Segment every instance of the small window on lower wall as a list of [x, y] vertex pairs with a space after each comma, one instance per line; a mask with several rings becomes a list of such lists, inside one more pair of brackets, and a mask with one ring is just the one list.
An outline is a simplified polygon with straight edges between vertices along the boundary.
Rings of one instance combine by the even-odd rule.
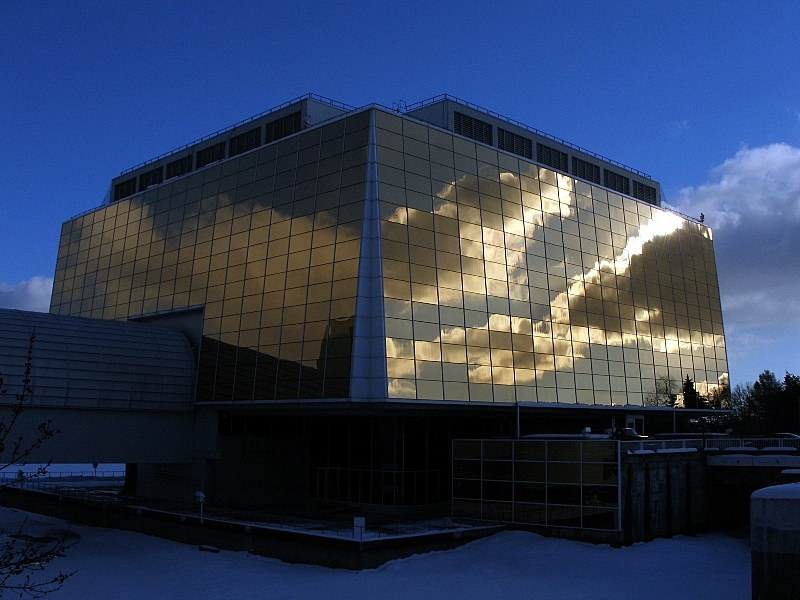
[[191, 154], [166, 164], [166, 179], [174, 178], [189, 172], [192, 170], [192, 156]]
[[536, 161], [540, 163], [568, 174], [568, 157], [567, 153], [543, 144], [537, 143], [537, 156]]
[[594, 164], [576, 157], [572, 155], [572, 175], [597, 184], [601, 184], [600, 167]]
[[225, 142], [223, 141], [198, 151], [196, 152], [196, 168], [201, 168], [207, 165], [225, 158]]
[[298, 111], [267, 123], [265, 127], [265, 143], [267, 144], [301, 131], [301, 112]]
[[230, 138], [229, 145], [229, 156], [232, 157], [256, 148], [261, 145], [261, 128], [260, 126]]
[[532, 160], [532, 140], [503, 129], [498, 127], [498, 148], [505, 151], [510, 152]]
[[634, 180], [632, 183], [632, 192], [633, 197], [642, 200], [651, 204], [656, 204], [656, 190], [654, 187], [646, 185]]
[[603, 185], [608, 188], [627, 195], [630, 194], [630, 179], [607, 169], [604, 169], [604, 181]]
[[492, 145], [492, 141], [493, 133], [491, 124], [476, 118], [454, 111], [454, 133], [464, 136], [488, 145]]
[[162, 183], [163, 179], [163, 167], [160, 166], [156, 168], [139, 175], [138, 191], [142, 191], [152, 186]]
[[137, 177], [132, 178], [119, 183], [114, 186], [114, 201], [117, 201], [135, 194], [137, 190]]

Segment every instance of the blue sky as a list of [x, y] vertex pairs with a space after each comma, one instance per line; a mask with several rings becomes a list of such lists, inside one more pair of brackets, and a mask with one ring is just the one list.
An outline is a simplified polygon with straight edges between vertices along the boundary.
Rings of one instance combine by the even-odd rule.
[[62, 221], [100, 204], [112, 179], [122, 170], [310, 91], [351, 105], [409, 103], [447, 92], [644, 171], [661, 182], [668, 204], [687, 214], [704, 213], [714, 232], [732, 384], [755, 380], [762, 370], [800, 373], [800, 182], [800, 2], [756, 2], [447, 2], [211, 2], [61, 3], [6, 0], [0, 12], [0, 306], [46, 310]]

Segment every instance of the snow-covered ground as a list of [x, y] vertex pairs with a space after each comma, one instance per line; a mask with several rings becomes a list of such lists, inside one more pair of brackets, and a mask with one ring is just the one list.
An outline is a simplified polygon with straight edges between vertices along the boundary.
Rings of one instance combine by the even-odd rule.
[[120, 473], [124, 474], [126, 465], [123, 463], [104, 463], [98, 464], [96, 468], [91, 464], [53, 464], [47, 465], [46, 464], [9, 465], [2, 470], [5, 477], [14, 477], [20, 471], [28, 475], [37, 473], [40, 469], [44, 469], [48, 477], [55, 477], [64, 476], [75, 473], [87, 474]]
[[750, 599], [750, 550], [748, 540], [718, 534], [662, 539], [621, 549], [549, 538], [526, 532], [503, 532], [449, 551], [435, 552], [392, 561], [376, 569], [358, 572], [287, 563], [242, 552], [203, 553], [196, 547], [131, 532], [72, 525], [57, 519], [0, 507], [0, 526], [6, 532], [15, 531], [24, 520], [26, 533], [33, 535], [59, 535], [67, 529], [76, 542], [62, 558], [50, 564], [53, 569], [76, 572], [53, 598], [144, 599], [304, 599], [419, 598], [451, 599], [602, 599], [637, 598], [660, 599]]

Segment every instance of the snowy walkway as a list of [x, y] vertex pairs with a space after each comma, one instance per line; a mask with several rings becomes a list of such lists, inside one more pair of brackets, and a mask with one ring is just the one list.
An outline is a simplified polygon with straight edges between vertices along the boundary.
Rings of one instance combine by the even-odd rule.
[[53, 535], [67, 530], [79, 540], [53, 567], [67, 571], [78, 570], [53, 600], [78, 598], [119, 600], [147, 598], [177, 600], [337, 598], [438, 599], [612, 599], [627, 598], [670, 599], [718, 599], [732, 600], [750, 598], [750, 550], [748, 541], [718, 534], [657, 540], [619, 549], [551, 538], [523, 532], [505, 532], [447, 551], [435, 552], [392, 561], [377, 569], [352, 571], [286, 563], [241, 552], [201, 553], [198, 548], [136, 533], [74, 525], [47, 517], [0, 507], [0, 522], [7, 533], [26, 519], [26, 532], [35, 535]]

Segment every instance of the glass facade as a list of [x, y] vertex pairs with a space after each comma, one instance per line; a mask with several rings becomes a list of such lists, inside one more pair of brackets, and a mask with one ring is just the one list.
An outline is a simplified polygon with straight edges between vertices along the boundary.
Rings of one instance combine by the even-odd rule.
[[197, 396], [200, 401], [346, 397], [348, 392], [366, 167], [369, 113], [362, 112], [301, 133], [163, 184], [66, 222], [62, 230], [50, 312], [114, 320], [197, 306], [205, 306]]
[[[50, 312], [116, 320], [203, 305], [204, 319], [197, 397], [202, 401], [349, 398], [357, 310], [382, 315], [369, 333], [386, 352], [377, 360], [386, 370], [385, 399], [444, 401], [646, 405], [665, 377], [678, 383], [689, 375], [701, 395], [712, 395], [727, 379], [727, 366], [711, 232], [702, 224], [401, 115], [370, 107], [157, 185], [64, 223]], [[359, 298], [359, 260], [375, 206], [378, 219], [382, 298]], [[367, 186], [371, 143], [375, 144], [377, 188]]]
[[668, 378], [677, 384], [689, 375], [701, 395], [710, 395], [727, 381], [727, 365], [711, 231], [704, 226], [672, 213], [472, 141], [391, 114], [377, 112], [377, 133], [388, 384], [388, 397], [489, 402], [534, 402], [596, 405], [652, 403], [658, 381]]
[[619, 442], [608, 440], [454, 440], [453, 445], [453, 514], [458, 517], [526, 524], [620, 531], [620, 454]]

